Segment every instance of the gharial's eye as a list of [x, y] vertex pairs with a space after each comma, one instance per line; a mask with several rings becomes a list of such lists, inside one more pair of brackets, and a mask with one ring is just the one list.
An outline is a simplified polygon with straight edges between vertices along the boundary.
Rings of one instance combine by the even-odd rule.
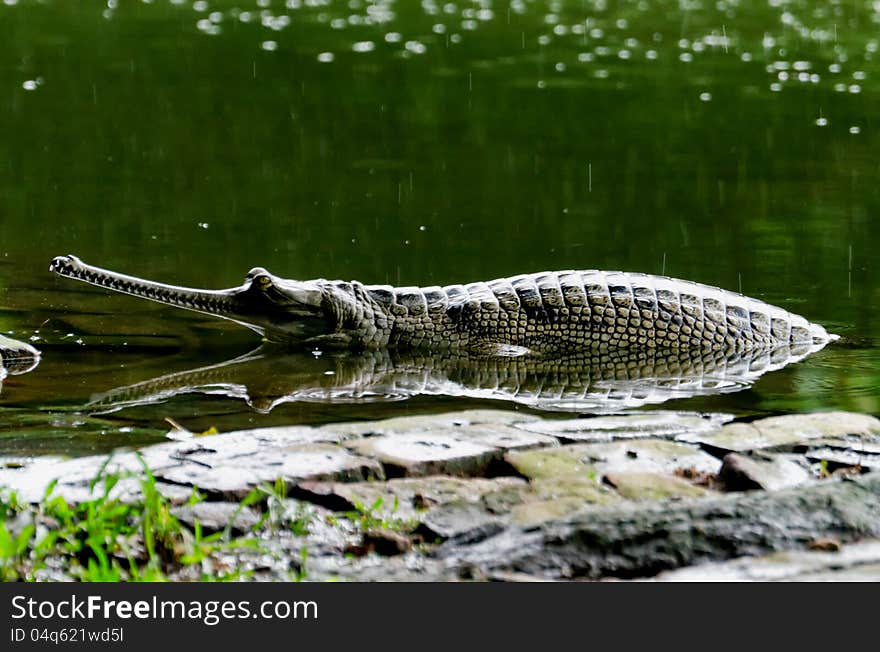
[[261, 289], [265, 290], [269, 289], [272, 285], [272, 280], [267, 274], [261, 274], [256, 277], [255, 281]]

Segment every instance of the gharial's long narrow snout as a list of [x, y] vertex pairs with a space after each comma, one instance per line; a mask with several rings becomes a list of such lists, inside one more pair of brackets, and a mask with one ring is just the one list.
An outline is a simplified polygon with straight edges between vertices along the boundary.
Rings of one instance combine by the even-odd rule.
[[248, 289], [250, 281], [239, 287], [222, 290], [211, 290], [197, 289], [160, 283], [122, 274], [86, 264], [74, 255], [54, 257], [48, 269], [61, 276], [85, 282], [115, 291], [177, 307], [233, 319], [239, 316], [241, 308], [240, 294]]
[[74, 255], [55, 257], [48, 268], [61, 276], [89, 283], [100, 287], [167, 305], [190, 310], [235, 321], [275, 341], [300, 342], [316, 336], [326, 334], [331, 326], [322, 307], [322, 292], [313, 282], [301, 282], [277, 278], [262, 268], [253, 268], [246, 276], [241, 286], [219, 290], [205, 290], [165, 284], [115, 272], [86, 264]]

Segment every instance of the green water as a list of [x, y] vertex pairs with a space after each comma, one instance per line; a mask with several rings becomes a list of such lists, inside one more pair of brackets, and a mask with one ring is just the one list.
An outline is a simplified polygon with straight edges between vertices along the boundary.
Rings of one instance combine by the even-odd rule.
[[103, 292], [51, 276], [46, 267], [53, 256], [72, 252], [95, 264], [169, 282], [206, 287], [233, 287], [255, 264], [290, 278], [355, 278], [369, 283], [444, 284], [546, 269], [597, 268], [663, 273], [741, 291], [807, 316], [845, 338], [806, 360], [765, 376], [753, 388], [724, 396], [673, 401], [665, 407], [757, 414], [836, 408], [880, 413], [876, 245], [880, 242], [879, 8], [872, 2], [601, 1], [421, 2], [306, 0], [243, 2], [80, 2], [4, 0], [0, 13], [0, 330], [44, 350], [37, 370], [5, 379], [0, 397], [0, 451], [79, 453], [149, 440], [169, 416], [192, 428], [309, 423], [494, 404], [439, 396], [364, 405], [289, 402], [264, 415], [224, 396], [182, 395], [156, 405], [121, 410], [93, 428], [46, 409], [79, 405], [94, 393], [239, 356], [257, 344], [251, 333], [209, 319]]

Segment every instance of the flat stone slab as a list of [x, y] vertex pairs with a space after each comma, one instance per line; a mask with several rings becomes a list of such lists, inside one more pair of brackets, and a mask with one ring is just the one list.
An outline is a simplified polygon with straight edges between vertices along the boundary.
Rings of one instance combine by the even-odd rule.
[[202, 502], [192, 505], [182, 505], [171, 509], [172, 514], [193, 529], [197, 521], [206, 533], [221, 531], [229, 527], [233, 533], [241, 534], [248, 531], [259, 522], [259, 515], [253, 510], [232, 502]]
[[544, 478], [574, 475], [591, 477], [612, 472], [632, 472], [671, 473], [681, 469], [689, 469], [702, 473], [716, 473], [720, 467], [720, 462], [708, 454], [692, 446], [661, 439], [640, 439], [599, 444], [573, 444], [550, 449], [508, 453], [504, 458], [518, 471], [528, 478]]
[[204, 449], [182, 454], [184, 460], [181, 464], [153, 472], [157, 478], [170, 482], [198, 487], [199, 490], [241, 499], [256, 486], [283, 478], [290, 485], [302, 480], [314, 479], [358, 481], [384, 477], [383, 470], [377, 461], [354, 455], [342, 447], [329, 444], [294, 444], [279, 448], [267, 448], [248, 455], [230, 455], [222, 449], [208, 452]]
[[504, 450], [536, 448], [558, 446], [559, 442], [557, 438], [547, 435], [528, 431], [513, 427], [501, 425], [472, 425], [455, 429], [452, 434], [457, 438], [466, 441], [485, 445]]
[[[168, 435], [175, 434], [174, 441], [196, 443], [211, 449], [211, 441], [221, 441], [225, 452], [229, 454], [248, 455], [268, 447], [281, 446], [302, 443], [338, 443], [344, 438], [339, 434], [308, 426], [281, 426], [233, 431], [209, 436], [187, 436], [184, 430], [181, 437], [181, 431], [173, 431]], [[160, 453], [165, 450], [159, 444], [148, 449]], [[175, 444], [168, 444], [169, 449], [173, 448]]]
[[603, 481], [615, 489], [619, 495], [628, 500], [643, 501], [655, 501], [673, 499], [698, 498], [705, 497], [716, 493], [706, 489], [692, 484], [681, 478], [660, 473], [640, 472], [614, 472], [605, 474]]
[[810, 482], [814, 478], [808, 469], [792, 460], [779, 455], [763, 454], [746, 455], [735, 453], [730, 453], [723, 458], [722, 467], [718, 475], [718, 481], [726, 491], [777, 490], [796, 486]]
[[417, 531], [430, 543], [440, 540], [454, 539], [462, 543], [472, 543], [483, 540], [500, 532], [507, 519], [506, 515], [497, 515], [486, 510], [483, 506], [471, 503], [460, 502], [451, 504], [432, 510], [424, 516]]
[[[93, 456], [60, 461], [55, 458], [37, 458], [19, 467], [0, 469], [0, 487], [5, 487], [17, 494], [18, 499], [24, 502], [37, 503], [42, 500], [48, 487], [53, 481], [57, 481], [51, 495], [62, 496], [69, 502], [81, 502], [97, 498], [104, 494], [104, 482], [98, 482], [93, 489], [89, 486], [102, 467], [106, 472], [122, 475], [119, 481], [108, 495], [124, 502], [139, 499], [142, 495], [142, 481], [140, 475], [144, 468], [133, 453], [115, 455], [108, 461], [108, 456]], [[173, 504], [181, 504], [188, 501], [193, 489], [159, 481], [155, 484], [157, 490]]]
[[595, 480], [597, 476], [593, 460], [580, 452], [581, 446], [571, 445], [547, 449], [508, 452], [504, 458], [517, 472], [531, 480], [543, 478], [576, 477]]
[[720, 456], [730, 452], [744, 452], [762, 449], [790, 449], [814, 439], [831, 439], [848, 437], [873, 441], [880, 435], [880, 420], [869, 415], [841, 411], [772, 417], [747, 423], [736, 423], [725, 425], [716, 433], [707, 435], [690, 433], [677, 437], [679, 441], [696, 443]]
[[867, 453], [860, 451], [838, 449], [825, 447], [826, 448], [811, 448], [805, 454], [806, 459], [812, 462], [819, 463], [827, 462], [830, 470], [846, 467], [856, 467], [866, 471], [880, 470], [880, 454]]
[[282, 478], [290, 483], [308, 479], [364, 480], [384, 477], [381, 465], [376, 461], [355, 456], [340, 446], [323, 443], [299, 443], [304, 435], [310, 438], [311, 432], [282, 428], [253, 433], [248, 431], [163, 443], [142, 448], [139, 456], [131, 452], [118, 453], [109, 458], [105, 456], [89, 456], [61, 462], [38, 459], [23, 468], [0, 469], [0, 484], [16, 491], [22, 500], [38, 503], [51, 481], [58, 480], [54, 493], [72, 501], [88, 500], [102, 494], [102, 484], [90, 492], [89, 484], [102, 468], [105, 472], [132, 476], [122, 478], [111, 494], [121, 500], [141, 494], [141, 475], [145, 464], [159, 482], [159, 489], [174, 502], [185, 502], [192, 494], [192, 487], [211, 493], [218, 493], [240, 499], [258, 484]]
[[703, 413], [668, 411], [648, 411], [625, 415], [556, 420], [545, 419], [518, 424], [519, 428], [560, 438], [563, 442], [599, 442], [614, 441], [620, 439], [671, 437], [687, 433], [694, 435], [715, 431], [725, 423], [733, 419], [733, 415], [718, 413]]
[[475, 425], [501, 426], [539, 420], [539, 417], [514, 411], [496, 410], [466, 410], [440, 414], [397, 417], [383, 420], [350, 422], [324, 425], [320, 427], [321, 431], [337, 435], [344, 439], [350, 438], [437, 431], [448, 433], [457, 429]]
[[813, 551], [785, 551], [762, 556], [739, 558], [727, 561], [699, 565], [662, 573], [655, 577], [655, 581], [674, 582], [788, 581], [880, 581], [880, 540], [867, 540], [843, 545], [838, 552]]
[[504, 477], [490, 479], [478, 478], [463, 478], [448, 476], [430, 476], [414, 478], [394, 478], [384, 482], [301, 482], [292, 491], [297, 497], [340, 511], [354, 510], [357, 503], [370, 508], [381, 498], [381, 503], [374, 511], [375, 515], [384, 518], [418, 519], [427, 512], [437, 507], [459, 502], [477, 503], [486, 495], [503, 490], [526, 487], [527, 483], [520, 478]]
[[415, 476], [438, 475], [474, 476], [483, 474], [491, 463], [502, 456], [501, 449], [472, 442], [450, 435], [424, 432], [387, 436], [372, 437], [345, 442], [344, 446], [360, 454], [376, 458], [381, 462], [389, 476]]

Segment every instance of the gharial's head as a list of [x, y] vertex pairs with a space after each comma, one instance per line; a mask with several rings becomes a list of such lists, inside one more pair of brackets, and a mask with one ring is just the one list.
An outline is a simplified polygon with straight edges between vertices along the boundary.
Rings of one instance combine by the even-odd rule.
[[328, 302], [325, 288], [318, 281], [297, 281], [280, 278], [259, 267], [248, 272], [241, 286], [220, 290], [204, 290], [163, 284], [117, 273], [89, 265], [72, 255], [55, 257], [48, 268], [61, 276], [89, 283], [115, 291], [173, 306], [229, 319], [253, 329], [270, 340], [296, 344], [333, 333], [337, 319]]

